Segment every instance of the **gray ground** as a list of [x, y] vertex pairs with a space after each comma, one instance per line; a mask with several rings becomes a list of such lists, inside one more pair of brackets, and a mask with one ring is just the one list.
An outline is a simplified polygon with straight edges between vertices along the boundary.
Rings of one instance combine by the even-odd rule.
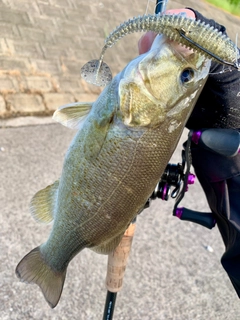
[[[31, 217], [28, 210], [29, 201], [35, 192], [56, 180], [60, 174], [64, 155], [74, 132], [57, 124], [44, 124], [40, 125], [0, 128], [0, 159], [1, 171], [0, 200], [1, 205], [0, 218], [1, 232], [0, 250], [1, 254], [0, 273], [0, 319], [37, 319], [101, 319], [105, 300], [104, 280], [106, 271], [106, 257], [94, 253], [89, 250], [84, 250], [70, 263], [64, 289], [59, 305], [53, 311], [49, 308], [37, 286], [20, 283], [14, 273], [15, 267], [23, 255], [46, 239], [51, 226], [38, 225]], [[204, 319], [235, 320], [239, 319], [239, 300], [219, 262], [224, 249], [217, 229], [209, 230], [192, 223], [180, 221], [171, 215], [173, 200], [166, 202], [156, 200], [149, 209], [142, 213], [137, 222], [137, 229], [122, 291], [118, 295], [114, 319], [135, 320], [143, 319], [170, 320]], [[199, 185], [191, 186], [184, 204], [199, 211], [207, 208], [205, 200]], [[181, 160], [179, 147], [174, 158], [174, 162]], [[206, 249], [207, 245], [213, 248], [213, 253]], [[32, 123], [36, 122], [33, 118]]]

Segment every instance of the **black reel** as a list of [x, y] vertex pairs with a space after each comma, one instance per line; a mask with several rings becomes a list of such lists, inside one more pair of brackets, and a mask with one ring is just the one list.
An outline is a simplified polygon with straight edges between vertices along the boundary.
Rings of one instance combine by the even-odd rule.
[[[184, 176], [182, 164], [178, 163], [179, 164], [173, 164], [169, 163], [166, 168], [160, 180], [150, 198], [150, 199], [155, 200], [153, 199], [159, 198], [166, 201], [169, 199], [169, 195], [171, 194], [171, 197], [174, 198], [178, 195], [183, 177]], [[171, 186], [172, 187], [174, 187], [174, 190], [170, 193]]]
[[[160, 180], [152, 194], [146, 203], [144, 208], [148, 208], [150, 206], [151, 200], [154, 200], [158, 198], [166, 201], [169, 200], [169, 196], [171, 196], [171, 198], [176, 198], [181, 188], [182, 183], [184, 180], [185, 176], [184, 171], [186, 160], [185, 154], [185, 150], [182, 150], [182, 163], [173, 164], [169, 162]], [[171, 191], [172, 186], [174, 189]]]
[[[172, 198], [176, 198], [175, 203], [173, 210], [173, 215], [177, 217], [182, 220], [185, 220], [197, 223], [209, 229], [211, 229], [215, 226], [216, 222], [214, 217], [211, 212], [200, 212], [189, 209], [182, 207], [178, 207], [185, 194], [188, 189], [188, 185], [194, 183], [195, 176], [190, 173], [191, 161], [191, 155], [190, 146], [192, 139], [193, 131], [189, 132], [188, 140], [184, 144], [184, 148], [182, 151], [182, 163], [174, 164], [169, 163], [166, 168], [160, 180], [152, 194], [146, 203], [143, 209], [150, 207], [151, 200], [154, 200], [158, 198], [166, 201], [168, 201], [170, 194]], [[172, 186], [174, 188], [172, 192], [171, 191]]]

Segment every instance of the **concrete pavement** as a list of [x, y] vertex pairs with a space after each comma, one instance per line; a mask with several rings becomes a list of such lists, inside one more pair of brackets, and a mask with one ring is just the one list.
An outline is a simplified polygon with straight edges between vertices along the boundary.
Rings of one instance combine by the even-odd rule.
[[[28, 209], [29, 201], [35, 192], [56, 180], [60, 176], [64, 155], [75, 132], [58, 124], [44, 124], [42, 118], [42, 124], [29, 126], [19, 122], [17, 127], [0, 128], [0, 201], [1, 205], [0, 216], [0, 320], [7, 320], [101, 320], [106, 293], [104, 285], [107, 258], [87, 250], [83, 251], [70, 263], [62, 296], [58, 306], [53, 311], [49, 308], [37, 286], [20, 283], [14, 273], [15, 267], [24, 254], [47, 239], [51, 226], [38, 225], [31, 217]], [[240, 311], [239, 300], [219, 262], [224, 249], [219, 233], [217, 229], [209, 230], [189, 222], [183, 222], [172, 216], [173, 199], [167, 202], [157, 200], [138, 217], [136, 233], [122, 291], [118, 294], [114, 320], [238, 320]], [[207, 210], [206, 201], [198, 184], [191, 187], [183, 204], [197, 210]], [[179, 147], [174, 156], [173, 163], [181, 160]], [[213, 252], [207, 251], [207, 245], [212, 248]]]

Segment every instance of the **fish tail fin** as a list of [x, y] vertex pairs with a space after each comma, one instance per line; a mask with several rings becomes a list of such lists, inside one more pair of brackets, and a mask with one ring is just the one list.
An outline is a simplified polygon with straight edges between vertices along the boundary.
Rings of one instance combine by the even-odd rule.
[[66, 268], [63, 272], [55, 271], [48, 265], [47, 265], [42, 256], [40, 250], [39, 246], [28, 253], [19, 263], [16, 268], [16, 274], [21, 281], [29, 283], [34, 283], [38, 285], [41, 289], [44, 296], [51, 308], [54, 308], [57, 304], [60, 298], [62, 291], [65, 279], [66, 273]]

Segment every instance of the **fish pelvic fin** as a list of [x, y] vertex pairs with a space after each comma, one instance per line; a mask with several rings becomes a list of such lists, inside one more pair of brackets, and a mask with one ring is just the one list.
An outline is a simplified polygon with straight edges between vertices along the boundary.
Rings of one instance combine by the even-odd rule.
[[43, 223], [49, 223], [53, 220], [54, 216], [54, 213], [55, 203], [57, 199], [58, 188], [59, 184], [59, 180], [58, 180], [53, 183], [53, 184], [46, 187], [46, 188], [39, 191], [34, 195], [30, 203], [30, 210], [31, 214], [36, 221]]
[[39, 246], [28, 253], [19, 263], [16, 268], [16, 274], [19, 279], [24, 282], [29, 283], [34, 283], [38, 285], [41, 289], [44, 296], [50, 307], [53, 308], [57, 305], [59, 300], [61, 296], [66, 274], [66, 269], [62, 272], [52, 270], [50, 266], [47, 265], [42, 256], [40, 250]]
[[53, 115], [53, 119], [63, 125], [72, 129], [80, 129], [86, 117], [90, 111], [92, 107], [93, 102], [86, 102], [80, 103], [82, 102], [78, 102], [69, 104], [62, 106], [55, 111]]

